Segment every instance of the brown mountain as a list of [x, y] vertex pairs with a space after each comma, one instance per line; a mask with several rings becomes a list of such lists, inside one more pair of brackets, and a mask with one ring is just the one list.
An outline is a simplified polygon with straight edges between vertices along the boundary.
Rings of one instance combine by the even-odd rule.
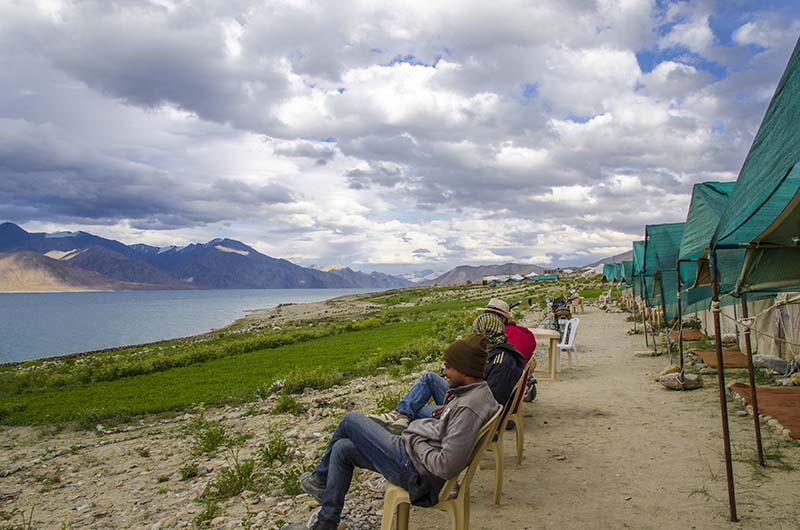
[[63, 291], [111, 290], [118, 287], [118, 282], [110, 281], [99, 273], [88, 271], [34, 252], [20, 252], [16, 253], [0, 254], [0, 292], [30, 292]]

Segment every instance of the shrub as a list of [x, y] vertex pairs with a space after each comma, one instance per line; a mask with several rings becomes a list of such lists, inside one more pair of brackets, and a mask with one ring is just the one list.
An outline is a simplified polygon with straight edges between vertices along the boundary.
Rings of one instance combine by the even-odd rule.
[[343, 374], [336, 372], [324, 372], [320, 370], [314, 370], [316, 371], [296, 372], [288, 375], [284, 380], [283, 389], [283, 394], [297, 394], [302, 393], [305, 388], [310, 388], [318, 390], [326, 389], [336, 385], [342, 383], [345, 379]]
[[210, 521], [221, 514], [221, 509], [217, 502], [210, 500], [204, 501], [204, 510], [197, 515], [194, 520], [194, 524], [196, 528], [202, 527], [206, 522]]
[[376, 399], [376, 413], [383, 413], [395, 410], [398, 403], [406, 393], [400, 392], [394, 393], [383, 393]]
[[299, 416], [305, 412], [306, 407], [289, 394], [283, 393], [274, 407], [273, 406], [272, 413], [274, 414], [289, 413], [295, 416]]
[[207, 421], [204, 415], [200, 414], [193, 420], [188, 429], [190, 434], [194, 436], [191, 452], [196, 455], [212, 453], [221, 447], [231, 447], [237, 444], [237, 438], [228, 435], [223, 425], [218, 422], [211, 422]]
[[222, 469], [216, 479], [209, 484], [200, 498], [215, 501], [225, 500], [238, 494], [246, 490], [253, 490], [257, 489], [261, 478], [255, 460], [251, 459], [239, 459], [238, 450], [229, 449], [229, 453], [226, 459], [228, 462], [228, 467]]
[[278, 432], [273, 432], [268, 435], [267, 439], [258, 452], [259, 458], [262, 463], [267, 466], [272, 466], [274, 462], [286, 463], [293, 447], [291, 443]]
[[181, 477], [181, 480], [185, 481], [190, 479], [196, 477], [198, 473], [198, 464], [195, 462], [190, 462], [179, 468], [179, 472]]
[[304, 492], [300, 486], [299, 477], [304, 472], [304, 468], [299, 465], [293, 465], [291, 466], [284, 466], [280, 471], [278, 476], [281, 485], [281, 489], [285, 495], [295, 496]]

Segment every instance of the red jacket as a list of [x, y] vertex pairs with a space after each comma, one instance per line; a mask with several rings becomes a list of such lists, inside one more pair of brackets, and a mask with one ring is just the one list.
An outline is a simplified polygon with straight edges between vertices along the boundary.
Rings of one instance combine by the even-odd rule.
[[505, 329], [507, 341], [517, 349], [527, 361], [532, 357], [536, 346], [536, 341], [532, 332], [527, 328], [523, 326], [518, 326], [516, 323], [513, 322], [506, 324]]
[[[513, 321], [505, 325], [505, 330], [507, 338], [507, 342], [514, 346], [517, 351], [524, 357], [526, 362], [532, 357], [536, 346], [536, 341], [532, 332], [527, 328], [523, 326], [518, 326]], [[516, 412], [521, 402], [529, 374], [526, 371], [523, 386], [520, 390], [518, 399], [512, 411]]]

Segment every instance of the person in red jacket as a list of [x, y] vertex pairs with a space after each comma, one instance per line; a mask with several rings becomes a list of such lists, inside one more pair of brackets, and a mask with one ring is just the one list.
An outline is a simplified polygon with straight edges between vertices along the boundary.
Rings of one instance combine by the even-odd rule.
[[[528, 328], [519, 325], [509, 319], [506, 323], [505, 328], [507, 342], [511, 344], [524, 357], [526, 362], [532, 358], [536, 347], [536, 340], [534, 335]], [[532, 401], [536, 393], [529, 389], [529, 382], [534, 389], [536, 383], [535, 378], [526, 371], [524, 386], [525, 392], [520, 392], [515, 406], [512, 412], [516, 412], [519, 407], [524, 395], [532, 397], [526, 401]], [[536, 368], [536, 361], [534, 360], [531, 365], [530, 373]]]

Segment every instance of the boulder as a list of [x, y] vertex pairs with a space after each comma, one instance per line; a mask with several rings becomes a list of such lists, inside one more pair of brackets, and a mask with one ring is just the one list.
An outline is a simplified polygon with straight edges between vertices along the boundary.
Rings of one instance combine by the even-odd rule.
[[781, 375], [786, 374], [789, 370], [790, 366], [789, 362], [775, 356], [757, 354], [753, 356], [753, 363], [756, 368], [767, 368]]
[[696, 374], [684, 374], [684, 382], [679, 381], [680, 373], [672, 373], [661, 377], [658, 381], [665, 387], [672, 390], [691, 390], [699, 388], [703, 386], [703, 378]]
[[676, 365], [669, 365], [657, 374], [655, 378], [656, 381], [659, 381], [661, 377], [671, 373], [679, 372], [680, 371], [680, 367]]

